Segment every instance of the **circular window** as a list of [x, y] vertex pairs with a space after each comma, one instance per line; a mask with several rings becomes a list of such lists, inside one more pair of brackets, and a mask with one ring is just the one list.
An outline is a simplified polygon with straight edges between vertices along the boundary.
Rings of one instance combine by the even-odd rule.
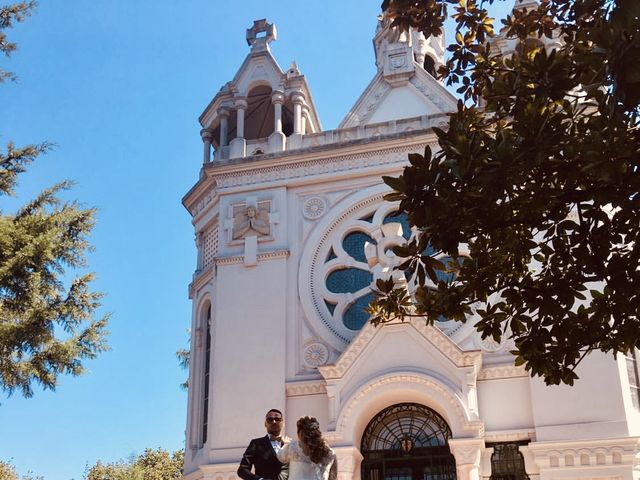
[[[299, 276], [300, 299], [311, 328], [328, 344], [341, 351], [370, 319], [365, 309], [374, 298], [373, 289], [377, 280], [392, 277], [399, 281], [407, 281], [404, 272], [394, 268], [403, 261], [393, 253], [393, 248], [408, 241], [412, 234], [406, 215], [396, 213], [396, 204], [385, 202], [380, 194], [352, 204], [345, 210], [333, 209], [334, 215], [326, 215], [307, 241], [302, 255]], [[463, 324], [442, 320], [437, 324], [448, 335]], [[446, 281], [452, 280], [451, 274], [443, 271], [437, 273], [440, 279]]]

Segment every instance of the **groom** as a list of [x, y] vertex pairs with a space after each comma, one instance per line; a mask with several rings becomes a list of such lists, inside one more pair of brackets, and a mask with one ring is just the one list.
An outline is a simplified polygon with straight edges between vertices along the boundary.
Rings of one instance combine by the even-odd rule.
[[[244, 480], [287, 480], [288, 476], [288, 465], [284, 465], [277, 460], [276, 453], [282, 446], [282, 439], [281, 434], [284, 426], [284, 422], [282, 412], [276, 409], [270, 409], [265, 416], [265, 426], [267, 431], [267, 435], [260, 438], [252, 439], [243, 456], [237, 472], [238, 476]], [[255, 470], [255, 474], [251, 472], [253, 466]]]

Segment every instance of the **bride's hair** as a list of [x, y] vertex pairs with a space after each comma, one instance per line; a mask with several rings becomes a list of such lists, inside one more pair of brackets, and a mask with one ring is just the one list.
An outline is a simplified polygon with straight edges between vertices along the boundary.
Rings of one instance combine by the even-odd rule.
[[302, 450], [310, 459], [314, 463], [320, 463], [329, 456], [330, 452], [329, 446], [322, 436], [319, 423], [315, 417], [303, 416], [297, 422], [297, 431], [300, 436]]

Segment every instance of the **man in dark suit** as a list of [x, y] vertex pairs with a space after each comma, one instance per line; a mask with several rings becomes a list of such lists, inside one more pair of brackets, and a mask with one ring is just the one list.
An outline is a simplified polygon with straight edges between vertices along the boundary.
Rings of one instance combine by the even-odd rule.
[[[287, 480], [288, 476], [288, 465], [283, 465], [277, 458], [276, 453], [282, 446], [282, 433], [284, 425], [283, 415], [278, 409], [270, 409], [265, 416], [265, 426], [267, 431], [267, 435], [260, 438], [252, 439], [243, 456], [237, 471], [238, 476], [244, 480]], [[254, 467], [255, 473], [251, 472]]]

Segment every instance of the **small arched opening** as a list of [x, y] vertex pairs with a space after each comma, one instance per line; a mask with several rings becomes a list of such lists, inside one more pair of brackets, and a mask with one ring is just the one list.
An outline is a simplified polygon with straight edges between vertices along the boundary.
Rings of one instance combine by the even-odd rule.
[[204, 340], [202, 360], [203, 362], [202, 368], [203, 373], [202, 378], [202, 402], [201, 419], [200, 446], [207, 443], [208, 429], [210, 390], [211, 362], [211, 349], [212, 345], [211, 338], [211, 304], [208, 302], [202, 311], [201, 319], [204, 336]]
[[436, 76], [436, 64], [434, 58], [429, 55], [425, 55], [425, 57], [423, 67], [427, 73], [428, 73], [434, 77]]
[[245, 115], [245, 133], [244, 137], [249, 140], [268, 137], [274, 130], [274, 110], [271, 99], [272, 90], [270, 86], [264, 85], [260, 85], [251, 89], [247, 95], [247, 109]]
[[452, 435], [451, 430], [444, 418], [430, 408], [416, 403], [402, 403], [385, 408], [372, 419], [366, 427], [362, 438], [361, 451], [363, 458], [361, 469], [361, 480], [456, 480], [456, 467], [455, 460], [449, 449], [448, 442]]

